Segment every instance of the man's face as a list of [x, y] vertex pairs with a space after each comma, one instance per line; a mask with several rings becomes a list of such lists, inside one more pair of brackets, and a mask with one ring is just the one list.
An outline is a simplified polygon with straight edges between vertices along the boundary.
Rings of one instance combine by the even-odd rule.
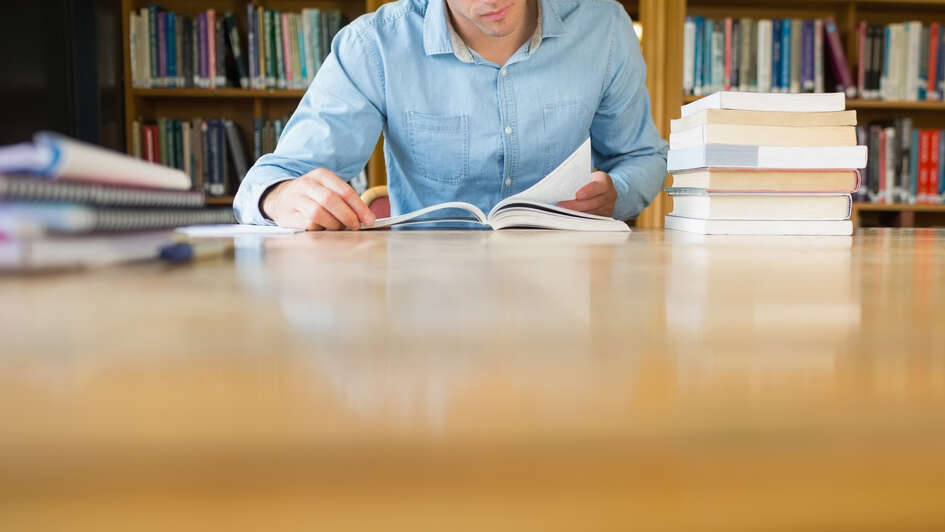
[[527, 13], [527, 0], [446, 0], [449, 7], [457, 23], [468, 29], [470, 24], [486, 35], [499, 38], [511, 35], [525, 24]]

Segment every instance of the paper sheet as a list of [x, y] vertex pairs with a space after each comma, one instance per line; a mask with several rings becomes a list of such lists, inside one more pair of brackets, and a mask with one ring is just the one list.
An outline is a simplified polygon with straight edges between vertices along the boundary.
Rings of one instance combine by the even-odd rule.
[[175, 230], [190, 237], [230, 237], [250, 235], [289, 235], [305, 231], [301, 229], [287, 228], [275, 226], [249, 225], [240, 224], [213, 224], [209, 225], [195, 225], [180, 227]]
[[589, 138], [579, 147], [563, 162], [541, 180], [521, 193], [509, 197], [499, 202], [490, 212], [490, 216], [504, 205], [517, 201], [525, 200], [545, 204], [554, 205], [561, 201], [574, 199], [577, 191], [589, 182], [592, 168], [591, 147], [591, 140]]

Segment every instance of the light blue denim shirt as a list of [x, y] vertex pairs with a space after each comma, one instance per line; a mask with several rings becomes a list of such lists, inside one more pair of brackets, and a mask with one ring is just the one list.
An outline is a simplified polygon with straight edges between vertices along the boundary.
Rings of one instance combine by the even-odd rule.
[[496, 65], [470, 50], [454, 50], [444, 0], [399, 0], [358, 18], [336, 35], [328, 57], [280, 136], [275, 152], [261, 157], [244, 178], [233, 205], [238, 219], [243, 223], [272, 224], [259, 210], [260, 199], [269, 186], [323, 167], [347, 180], [359, 175], [383, 130], [391, 209], [393, 216], [444, 201], [467, 201], [488, 212], [499, 200], [528, 188], [547, 174], [590, 136], [595, 167], [611, 175], [619, 196], [612, 216], [626, 220], [638, 214], [662, 188], [666, 173], [666, 146], [653, 124], [645, 80], [646, 72], [638, 41], [623, 6], [612, 0], [541, 0], [540, 42], [528, 41], [503, 65]]

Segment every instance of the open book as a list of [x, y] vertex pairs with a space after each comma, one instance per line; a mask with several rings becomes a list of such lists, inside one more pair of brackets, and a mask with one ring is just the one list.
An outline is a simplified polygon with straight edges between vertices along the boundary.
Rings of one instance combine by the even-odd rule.
[[[362, 225], [362, 229], [378, 229], [407, 224], [441, 222], [471, 222], [489, 226], [493, 229], [522, 228], [532, 228], [586, 231], [629, 231], [629, 227], [623, 222], [609, 218], [557, 207], [557, 202], [574, 199], [576, 192], [589, 182], [591, 171], [591, 146], [589, 138], [583, 144], [555, 169], [536, 184], [524, 191], [504, 199], [495, 205], [487, 216], [475, 205], [464, 202], [446, 202], [430, 206], [402, 215], [380, 219], [371, 225]], [[470, 218], [419, 218], [431, 213], [447, 209], [458, 209], [470, 213]]]

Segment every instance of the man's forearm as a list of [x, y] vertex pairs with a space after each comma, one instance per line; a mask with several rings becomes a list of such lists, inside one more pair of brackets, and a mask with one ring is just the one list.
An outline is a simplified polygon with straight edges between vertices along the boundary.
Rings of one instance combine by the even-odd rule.
[[660, 191], [665, 183], [666, 171], [666, 152], [664, 146], [644, 154], [620, 156], [598, 165], [599, 169], [606, 172], [610, 175], [618, 194], [612, 217], [621, 220], [627, 220], [635, 217], [647, 206]]

